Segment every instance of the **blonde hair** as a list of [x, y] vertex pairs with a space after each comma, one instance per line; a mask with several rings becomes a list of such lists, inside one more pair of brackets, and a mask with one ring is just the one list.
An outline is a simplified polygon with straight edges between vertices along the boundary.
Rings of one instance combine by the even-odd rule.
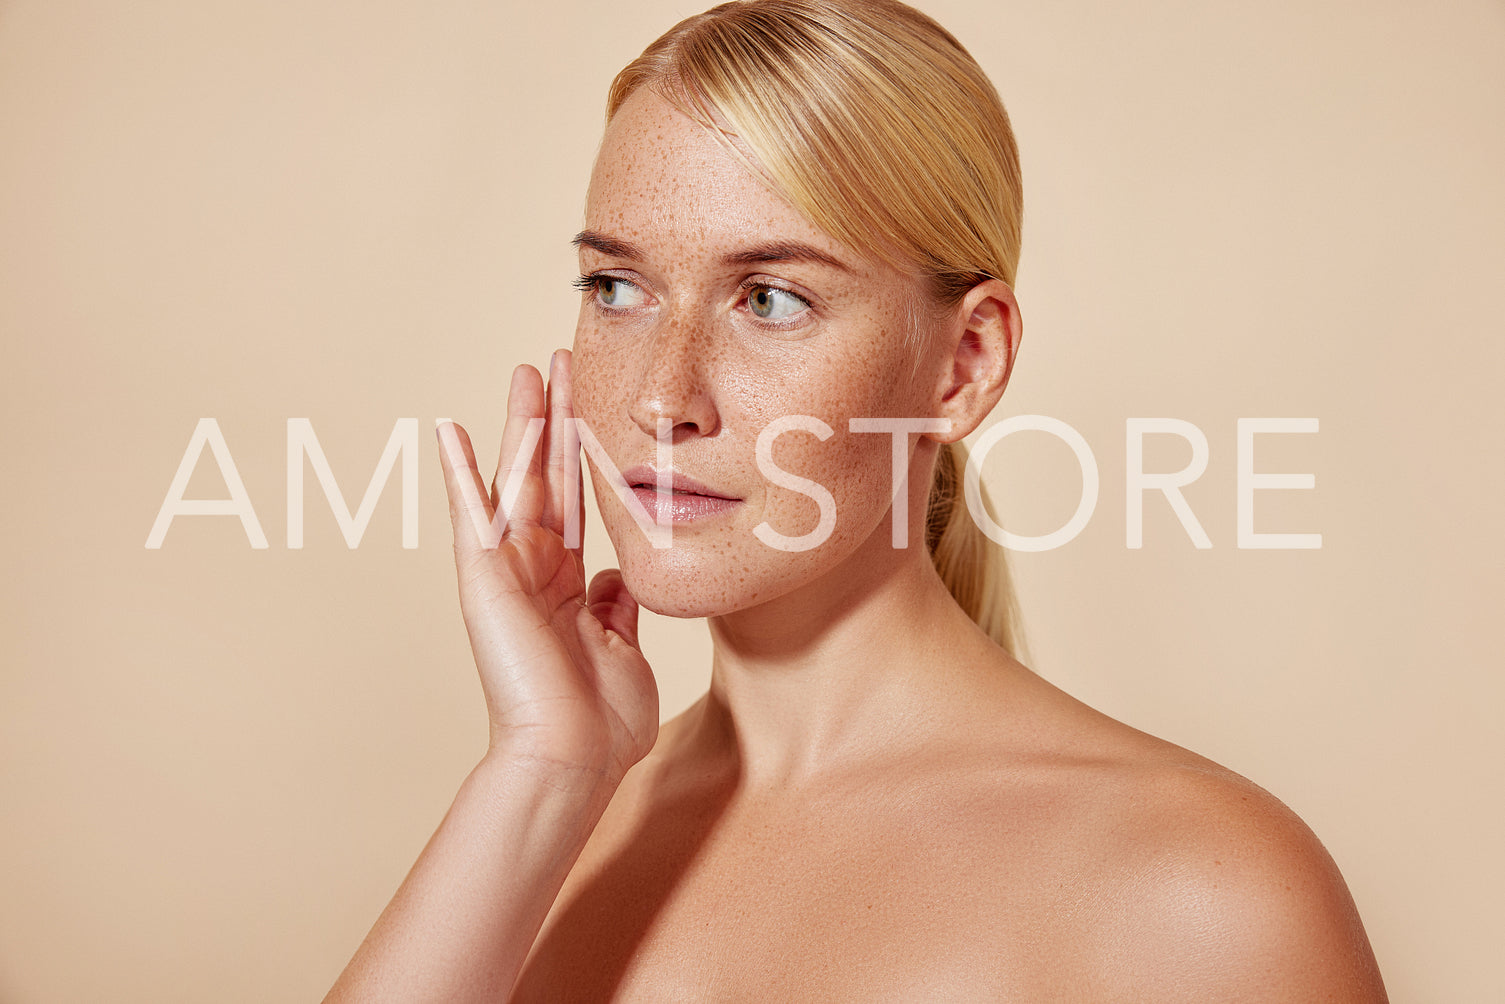
[[[926, 278], [934, 303], [953, 307], [976, 283], [993, 277], [1013, 286], [1020, 250], [1022, 191], [1017, 149], [1007, 114], [990, 80], [957, 40], [934, 20], [897, 0], [734, 0], [678, 23], [615, 76], [608, 95], [607, 122], [635, 90], [646, 85], [715, 133], [756, 175], [837, 241]], [[959, 442], [940, 447], [927, 508], [927, 545], [938, 573], [959, 605], [1000, 646], [1018, 656], [1023, 651], [1019, 615], [1004, 553], [971, 519], [960, 490], [967, 458]]]

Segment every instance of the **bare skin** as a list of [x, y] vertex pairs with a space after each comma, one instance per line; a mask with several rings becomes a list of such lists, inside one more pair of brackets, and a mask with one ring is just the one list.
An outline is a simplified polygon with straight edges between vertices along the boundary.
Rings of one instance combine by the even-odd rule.
[[[456, 1000], [612, 1000], [928, 1000], [1385, 1001], [1380, 975], [1344, 880], [1314, 834], [1271, 794], [1206, 759], [1105, 717], [1044, 681], [988, 639], [951, 599], [921, 546], [892, 547], [891, 437], [849, 432], [852, 417], [943, 417], [949, 431], [908, 435], [907, 540], [917, 543], [937, 448], [974, 430], [1002, 397], [1021, 338], [1018, 305], [1006, 284], [988, 279], [951, 307], [927, 303], [920, 280], [833, 241], [762, 184], [716, 140], [649, 90], [634, 93], [609, 125], [592, 179], [580, 265], [589, 277], [573, 353], [557, 352], [547, 389], [529, 366], [515, 373], [500, 465], [488, 494], [460, 429], [444, 454], [465, 617], [492, 716], [492, 747], [329, 999]], [[597, 499], [622, 566], [585, 585], [583, 565], [560, 537], [571, 505], [561, 419], [582, 417], [619, 470], [653, 462], [660, 423], [671, 428], [675, 468], [732, 501], [714, 515], [675, 522], [673, 548], [653, 548], [592, 460]], [[657, 697], [636, 640], [636, 607], [707, 618], [716, 649], [709, 693], [657, 730]], [[779, 466], [828, 487], [838, 519], [824, 543], [805, 550], [777, 549], [756, 536], [760, 524], [793, 538], [815, 527], [821, 510], [806, 494], [770, 483], [755, 459], [758, 432], [784, 414], [818, 416], [833, 434], [786, 433], [771, 452]], [[498, 548], [489, 546], [469, 517], [491, 518], [528, 418], [548, 418], [547, 433]], [[769, 241], [818, 252], [769, 259]]]
[[1104, 718], [1023, 670], [1000, 665], [997, 686], [980, 686], [978, 702], [932, 734], [856, 768], [780, 790], [750, 791], [733, 765], [695, 751], [714, 705], [710, 696], [664, 727], [655, 751], [629, 774], [568, 879], [524, 970], [513, 1000], [1156, 1000], [1384, 1000], [1383, 989], [1361, 924], [1337, 869], [1310, 831], [1271, 795], [1207, 760]]
[[[624, 465], [645, 455], [653, 418], [674, 419], [677, 454], [754, 512], [675, 540], [687, 553], [670, 559], [642, 545], [610, 494], [598, 494], [633, 595], [658, 610], [709, 615], [716, 653], [710, 693], [663, 728], [652, 754], [629, 773], [557, 899], [520, 979], [514, 999], [1138, 999], [1382, 999], [1384, 990], [1340, 873], [1307, 827], [1272, 796], [1214, 763], [1102, 716], [1039, 678], [985, 638], [950, 599], [921, 549], [893, 550], [883, 516], [886, 437], [803, 439], [784, 466], [822, 477], [859, 540], [828, 540], [837, 555], [793, 556], [762, 546], [745, 531], [762, 516], [790, 534], [809, 529], [813, 508], [750, 477], [747, 435], [779, 413], [813, 413], [838, 430], [852, 414], [946, 415], [953, 432], [915, 445], [908, 512], [915, 541], [936, 440], [961, 438], [997, 404], [1019, 343], [1018, 308], [1006, 286], [985, 283], [931, 329], [921, 364], [907, 366], [899, 307], [913, 280], [866, 260], [851, 275], [791, 261], [725, 271], [720, 257], [761, 239], [796, 240], [853, 259], [760, 184], [701, 128], [646, 91], [631, 98], [608, 129], [589, 198], [588, 228], [635, 245], [628, 258], [582, 246], [582, 270], [607, 272], [617, 314], [585, 304], [576, 341], [577, 407]], [[816, 316], [769, 348], [739, 317], [726, 290], [750, 273], [817, 296]], [[741, 568], [733, 583], [715, 571]]]

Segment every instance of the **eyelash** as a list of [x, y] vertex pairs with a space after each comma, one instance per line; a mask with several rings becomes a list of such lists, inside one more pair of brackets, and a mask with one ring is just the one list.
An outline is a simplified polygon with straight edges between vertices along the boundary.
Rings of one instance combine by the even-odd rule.
[[[766, 282], [753, 280], [749, 278], [738, 285], [739, 303], [754, 289], [763, 288], [777, 290], [799, 301], [807, 310], [813, 307], [809, 300], [789, 289]], [[606, 279], [636, 285], [629, 280], [606, 273], [597, 272], [582, 274], [573, 280], [570, 285], [583, 293], [590, 293], [599, 289], [599, 284]], [[786, 327], [800, 315], [796, 315], [789, 318], [773, 321], [753, 317], [754, 322], [769, 327]], [[598, 304], [601, 309], [608, 311], [622, 309]]]
[[605, 278], [611, 278], [598, 273], [582, 274], [571, 282], [572, 286], [583, 293], [589, 292], [598, 287], [599, 281]]

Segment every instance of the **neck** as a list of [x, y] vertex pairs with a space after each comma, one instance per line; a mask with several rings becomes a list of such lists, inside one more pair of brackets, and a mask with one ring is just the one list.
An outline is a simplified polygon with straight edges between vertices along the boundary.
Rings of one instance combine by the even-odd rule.
[[784, 789], [921, 743], [941, 725], [941, 712], [982, 678], [1000, 673], [999, 664], [1013, 662], [955, 604], [923, 548], [898, 549], [874, 548], [788, 595], [710, 621], [714, 650], [711, 686], [692, 728], [696, 744], [709, 753], [733, 757], [744, 788]]

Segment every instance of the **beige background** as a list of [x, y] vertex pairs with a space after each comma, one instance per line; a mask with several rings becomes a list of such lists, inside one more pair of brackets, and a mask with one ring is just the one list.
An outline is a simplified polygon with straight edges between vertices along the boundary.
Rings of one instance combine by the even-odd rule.
[[[606, 85], [616, 69], [696, 3], [289, 3], [0, 1], [0, 354], [5, 447], [0, 720], [0, 1001], [309, 1001], [322, 995], [404, 874], [484, 743], [483, 708], [458, 613], [431, 419], [452, 414], [493, 455], [509, 369], [570, 341], [575, 307], [572, 250]], [[1017, 126], [1026, 178], [1023, 353], [999, 415], [1043, 412], [1084, 434], [1102, 470], [1102, 495], [1087, 531], [1059, 551], [1014, 556], [1037, 669], [1105, 712], [1221, 761], [1272, 790], [1308, 820], [1345, 871], [1396, 1001], [1501, 999], [1502, 678], [1493, 618], [1502, 601], [1500, 384], [1505, 353], [1505, 8], [1497, 2], [1042, 3], [935, 0], [923, 4], [969, 46], [997, 82]], [[347, 549], [310, 474], [307, 547], [285, 547], [285, 420], [309, 417], [353, 506], [397, 417], [422, 422], [420, 549], [401, 550], [395, 480], [357, 551]], [[1146, 499], [1145, 548], [1128, 551], [1124, 536], [1124, 420], [1161, 415], [1196, 422], [1212, 447], [1208, 473], [1185, 493], [1216, 546], [1196, 551], [1159, 497]], [[234, 518], [180, 518], [158, 552], [142, 546], [198, 417], [217, 417], [273, 546], [253, 552]], [[1235, 547], [1235, 422], [1239, 416], [1317, 416], [1320, 434], [1260, 439], [1260, 470], [1315, 473], [1316, 491], [1261, 493], [1259, 529], [1322, 532], [1322, 550], [1258, 552]], [[1006, 440], [987, 468], [1012, 530], [1043, 533], [1066, 520], [1079, 486], [1066, 448], [1040, 435]], [[647, 637], [668, 716], [697, 697], [708, 676], [704, 626], [654, 619]], [[1189, 452], [1169, 439], [1148, 450], [1151, 469], [1176, 470]], [[223, 497], [225, 487], [206, 457], [191, 494]], [[611, 559], [597, 534], [592, 567]]]

